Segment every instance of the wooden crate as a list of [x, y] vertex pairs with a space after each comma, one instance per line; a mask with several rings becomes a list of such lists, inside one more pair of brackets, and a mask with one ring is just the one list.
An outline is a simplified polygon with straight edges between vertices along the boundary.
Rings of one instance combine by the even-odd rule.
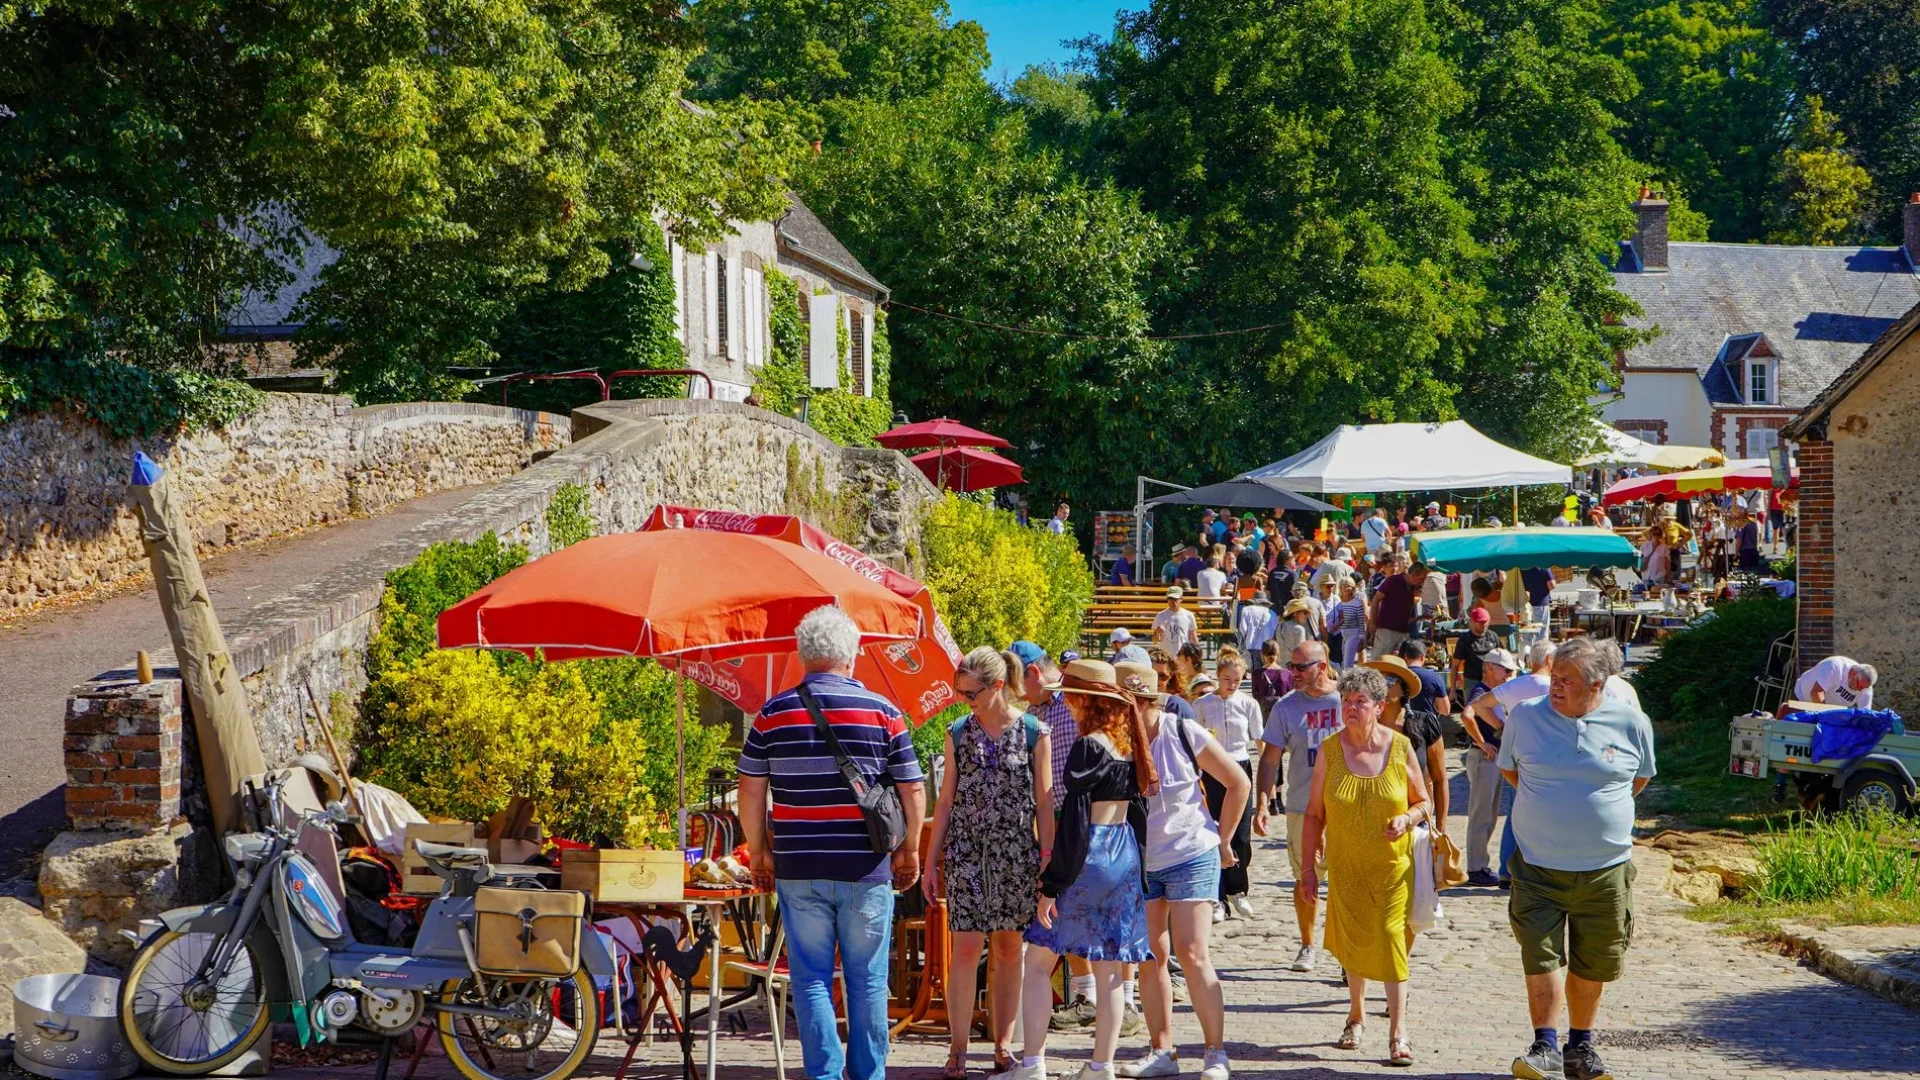
[[416, 840], [467, 847], [478, 847], [475, 830], [471, 824], [463, 823], [439, 824], [417, 823], [406, 826], [401, 872], [403, 892], [414, 894], [434, 895], [440, 892], [443, 880], [429, 868], [424, 860], [413, 848]]
[[599, 902], [648, 902], [684, 900], [686, 863], [681, 851], [621, 850], [567, 850], [562, 856], [562, 888], [589, 892]]

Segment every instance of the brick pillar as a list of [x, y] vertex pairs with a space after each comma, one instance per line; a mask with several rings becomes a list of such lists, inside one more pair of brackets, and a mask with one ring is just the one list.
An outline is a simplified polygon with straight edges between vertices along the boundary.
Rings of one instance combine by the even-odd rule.
[[68, 697], [64, 743], [68, 781], [65, 791], [66, 807], [74, 829], [144, 829], [168, 825], [181, 816], [182, 724], [182, 686], [177, 680], [167, 679], [145, 684], [105, 681], [82, 684]]
[[1796, 676], [1835, 651], [1833, 621], [1835, 586], [1833, 447], [1828, 440], [1807, 438], [1798, 443], [1798, 463], [1800, 471], [1799, 538], [1797, 553], [1798, 657]]

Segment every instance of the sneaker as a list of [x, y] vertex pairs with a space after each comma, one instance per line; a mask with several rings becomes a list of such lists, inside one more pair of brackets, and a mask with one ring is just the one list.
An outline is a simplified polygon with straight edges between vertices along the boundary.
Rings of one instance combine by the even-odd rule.
[[1564, 1053], [1563, 1077], [1567, 1080], [1611, 1080], [1611, 1076], [1592, 1042], [1578, 1046], [1568, 1046]]
[[1095, 1070], [1090, 1061], [1081, 1063], [1079, 1067], [1067, 1075], [1063, 1080], [1108, 1080], [1114, 1074], [1111, 1068], [1099, 1070]]
[[1115, 1071], [1119, 1077], [1134, 1078], [1177, 1076], [1180, 1071], [1177, 1054], [1170, 1050], [1151, 1048], [1136, 1062], [1116, 1066]]
[[1252, 919], [1255, 915], [1255, 910], [1248, 897], [1243, 894], [1230, 897], [1228, 904], [1232, 911], [1238, 916], [1242, 918]]
[[1215, 900], [1212, 904], [1212, 922], [1216, 924], [1223, 923], [1228, 917], [1225, 906]]
[[1315, 969], [1317, 962], [1317, 949], [1310, 945], [1304, 945], [1297, 952], [1295, 957], [1290, 966], [1290, 970], [1297, 972], [1310, 972]]
[[1173, 1001], [1177, 1003], [1185, 1003], [1189, 1001], [1189, 988], [1184, 975], [1174, 971], [1169, 976]]
[[1490, 869], [1473, 870], [1468, 874], [1466, 883], [1468, 886], [1485, 888], [1497, 885], [1497, 876]]
[[1032, 1067], [1016, 1062], [1012, 1069], [1001, 1075], [1004, 1080], [1048, 1080], [1046, 1072], [1046, 1064], [1044, 1058]]
[[1050, 1031], [1075, 1031], [1090, 1027], [1096, 1022], [1096, 1011], [1094, 1003], [1083, 996], [1077, 996], [1074, 1000], [1055, 1009], [1051, 1015], [1049, 1022]]
[[1202, 1080], [1229, 1080], [1230, 1072], [1227, 1053], [1224, 1049], [1211, 1049], [1205, 1052], [1203, 1069], [1200, 1074]]
[[1542, 1040], [1536, 1040], [1526, 1053], [1513, 1060], [1511, 1067], [1511, 1075], [1519, 1080], [1562, 1080], [1565, 1064], [1561, 1051]]
[[1140, 1011], [1132, 1005], [1127, 1005], [1124, 1010], [1119, 1031], [1120, 1036], [1124, 1038], [1131, 1037], [1140, 1033], [1144, 1030], [1144, 1018]]

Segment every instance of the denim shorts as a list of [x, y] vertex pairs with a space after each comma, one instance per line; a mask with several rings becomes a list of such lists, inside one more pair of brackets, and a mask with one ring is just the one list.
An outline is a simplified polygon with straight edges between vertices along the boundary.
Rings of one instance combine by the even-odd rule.
[[1145, 897], [1147, 901], [1163, 900], [1175, 902], [1186, 901], [1215, 901], [1218, 897], [1221, 871], [1220, 856], [1215, 849], [1179, 864], [1156, 871], [1147, 871], [1145, 875]]

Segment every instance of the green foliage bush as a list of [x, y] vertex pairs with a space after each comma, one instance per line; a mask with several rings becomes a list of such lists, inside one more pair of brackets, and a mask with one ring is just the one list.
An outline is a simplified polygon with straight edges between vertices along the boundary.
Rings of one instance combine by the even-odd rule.
[[[488, 534], [474, 542], [440, 542], [388, 576], [380, 623], [368, 649], [369, 684], [362, 705], [365, 736], [360, 748], [371, 779], [400, 791], [424, 812], [478, 821], [519, 795], [533, 800], [549, 833], [573, 839], [638, 846], [668, 842], [677, 799], [674, 745], [677, 720], [673, 676], [648, 659], [593, 659], [551, 664], [509, 653], [436, 650], [436, 617], [446, 608], [526, 561], [527, 551]], [[555, 549], [593, 535], [585, 488], [563, 484], [546, 513]], [[695, 723], [686, 732], [686, 773], [696, 783], [725, 755], [725, 730]]]
[[930, 510], [922, 528], [927, 571], [924, 580], [962, 650], [984, 645], [1002, 648], [1015, 639], [1032, 640], [1055, 655], [1077, 642], [1086, 603], [1092, 599], [1093, 577], [1071, 536], [1056, 536], [1044, 529], [1021, 526], [1011, 512], [950, 494]]
[[[776, 269], [766, 269], [766, 284], [769, 295], [770, 357], [756, 375], [756, 392], [762, 407], [782, 415], [797, 416], [802, 397], [808, 397], [807, 415], [809, 426], [844, 446], [874, 446], [873, 437], [891, 426], [892, 408], [889, 395], [891, 349], [887, 339], [885, 313], [877, 313], [870, 351], [872, 365], [872, 396], [863, 396], [840, 389], [815, 390], [810, 386], [804, 350], [808, 328], [799, 315], [797, 284]], [[839, 379], [842, 386], [851, 385], [850, 344], [844, 323], [839, 332]]]
[[1664, 639], [1658, 658], [1632, 676], [1646, 712], [1655, 720], [1720, 725], [1752, 708], [1755, 677], [1763, 671], [1771, 641], [1795, 628], [1795, 603], [1765, 591], [1716, 607], [1710, 618]]
[[258, 407], [265, 396], [238, 380], [187, 368], [142, 366], [108, 358], [25, 354], [11, 352], [2, 354], [17, 370], [0, 373], [0, 423], [20, 414], [65, 409], [91, 420], [111, 435], [124, 439], [221, 426], [241, 418]]

